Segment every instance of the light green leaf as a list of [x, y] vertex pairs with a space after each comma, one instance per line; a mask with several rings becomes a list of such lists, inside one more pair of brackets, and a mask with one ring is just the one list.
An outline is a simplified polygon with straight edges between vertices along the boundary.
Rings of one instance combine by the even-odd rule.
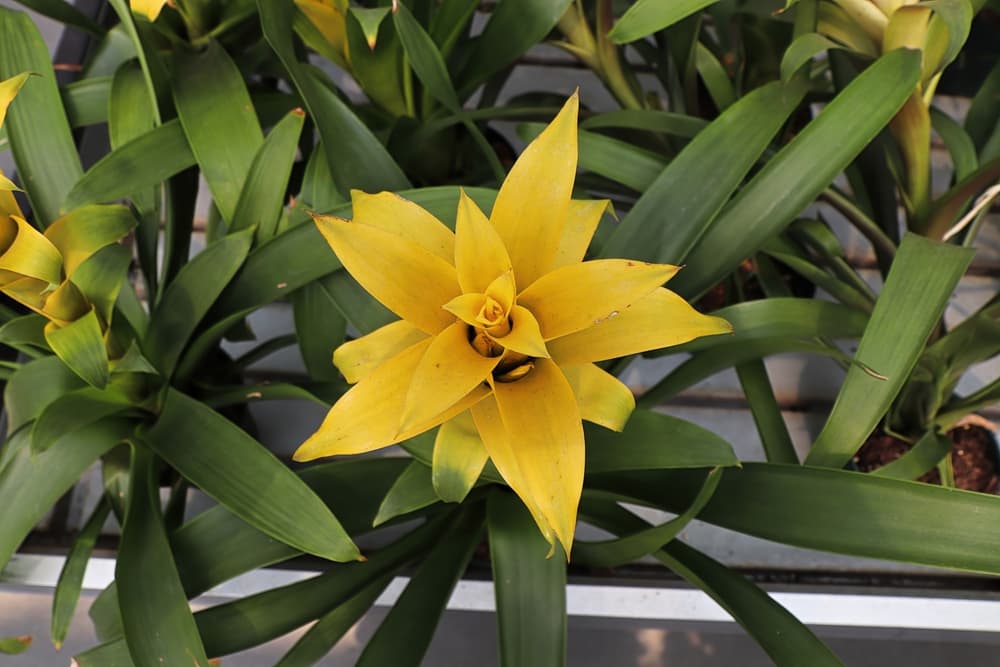
[[802, 66], [812, 61], [815, 56], [831, 49], [843, 48], [843, 46], [816, 32], [808, 32], [797, 37], [786, 50], [782, 58], [780, 66], [781, 77], [783, 81], [789, 81]]
[[51, 622], [51, 639], [57, 651], [66, 638], [81, 592], [85, 571], [98, 537], [110, 512], [111, 506], [103, 496], [74, 541], [61, 570], [53, 595]]
[[229, 228], [230, 232], [255, 227], [258, 244], [275, 235], [285, 202], [289, 179], [294, 162], [305, 117], [301, 110], [292, 110], [270, 132], [254, 158], [242, 190]]
[[91, 308], [84, 316], [60, 328], [53, 323], [47, 324], [44, 330], [46, 341], [55, 354], [82, 379], [93, 387], [103, 389], [109, 379], [109, 363], [102, 330], [95, 308]]
[[419, 461], [413, 461], [402, 473], [386, 494], [376, 516], [373, 521], [373, 525], [377, 526], [391, 519], [432, 505], [441, 501], [433, 488], [432, 481], [431, 468]]
[[24, 72], [36, 73], [25, 85], [9, 108], [4, 126], [10, 140], [10, 146], [21, 180], [25, 185], [35, 216], [35, 224], [43, 228], [59, 217], [60, 207], [67, 194], [82, 174], [79, 157], [63, 107], [46, 43], [33, 22], [26, 14], [0, 7], [0, 81]]
[[61, 90], [63, 104], [69, 121], [72, 127], [76, 128], [104, 123], [108, 118], [108, 101], [111, 88], [111, 76], [102, 76], [83, 79], [70, 83]]
[[623, 128], [644, 130], [686, 138], [693, 138], [709, 124], [704, 119], [679, 113], [642, 109], [636, 110], [626, 109], [597, 114], [586, 117], [580, 124], [580, 128], [584, 130], [591, 130], [603, 128]]
[[665, 3], [658, 0], [637, 0], [625, 13], [609, 33], [608, 37], [617, 44], [623, 44], [635, 41], [674, 24], [714, 3], [718, 0], [681, 0]]
[[199, 53], [177, 50], [174, 58], [173, 95], [179, 118], [189, 144], [212, 194], [214, 202], [226, 222], [232, 222], [242, 190], [255, 155], [263, 142], [263, 137], [254, 107], [239, 69], [217, 42], [211, 41]]
[[48, 405], [66, 393], [82, 387], [86, 384], [56, 356], [48, 356], [25, 363], [8, 381], [4, 389], [4, 404], [7, 414], [7, 437], [26, 424], [36, 419]]

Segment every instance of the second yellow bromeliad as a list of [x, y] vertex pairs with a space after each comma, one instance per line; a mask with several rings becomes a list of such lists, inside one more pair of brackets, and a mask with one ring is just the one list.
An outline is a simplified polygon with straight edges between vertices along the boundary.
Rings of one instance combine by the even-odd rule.
[[392, 194], [353, 193], [353, 221], [318, 215], [316, 224], [350, 275], [401, 319], [336, 349], [333, 361], [353, 386], [333, 407], [318, 431], [296, 451], [296, 460], [365, 452], [397, 443], [440, 425], [434, 446], [434, 488], [446, 500], [462, 500], [489, 460], [524, 502], [550, 545], [557, 539], [569, 555], [584, 475], [584, 419], [620, 431], [636, 404], [629, 389], [594, 363], [732, 330], [725, 320], [700, 314], [682, 299], [662, 286], [680, 267], [619, 259], [581, 261], [608, 202], [571, 199], [577, 160], [577, 98], [575, 94], [545, 131], [523, 153], [501, 187], [489, 219], [463, 191], [459, 202], [455, 233], [416, 204]]

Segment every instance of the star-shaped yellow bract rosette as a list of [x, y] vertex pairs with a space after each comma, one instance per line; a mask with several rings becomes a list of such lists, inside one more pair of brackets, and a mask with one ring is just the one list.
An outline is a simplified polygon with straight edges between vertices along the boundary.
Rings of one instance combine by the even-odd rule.
[[699, 314], [678, 296], [662, 287], [679, 267], [620, 259], [581, 261], [608, 202], [571, 200], [577, 161], [577, 95], [572, 96], [557, 117], [522, 154], [499, 191], [490, 219], [462, 192], [454, 233], [428, 212], [397, 195], [353, 193], [354, 218], [315, 217], [316, 224], [350, 275], [401, 319], [336, 349], [333, 361], [354, 386], [333, 407], [319, 429], [296, 451], [295, 460], [369, 451], [399, 442], [439, 425], [433, 457], [433, 480], [438, 493], [444, 500], [461, 500], [477, 479], [488, 457], [525, 504], [550, 545], [557, 539], [569, 555], [584, 476], [584, 419], [620, 431], [636, 405], [630, 389], [593, 363], [685, 342], [696, 337], [732, 331], [727, 321]]

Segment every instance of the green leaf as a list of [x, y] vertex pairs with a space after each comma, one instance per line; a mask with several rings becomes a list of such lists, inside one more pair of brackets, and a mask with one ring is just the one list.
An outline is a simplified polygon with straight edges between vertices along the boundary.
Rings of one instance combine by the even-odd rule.
[[297, 339], [304, 362], [311, 379], [330, 381], [340, 379], [340, 374], [332, 362], [333, 350], [345, 341], [346, 321], [321, 280], [304, 285], [291, 295]]
[[16, 0], [21, 4], [42, 15], [64, 24], [68, 27], [73, 27], [98, 37], [104, 35], [106, 31], [89, 17], [78, 10], [71, 4], [62, 0]]
[[786, 353], [815, 354], [841, 359], [848, 359], [846, 354], [834, 347], [821, 342], [778, 337], [719, 345], [697, 353], [673, 370], [670, 374], [641, 396], [636, 403], [641, 407], [652, 408], [700, 381], [730, 367], [773, 355]]
[[174, 390], [168, 390], [161, 414], [154, 426], [143, 432], [142, 439], [185, 477], [246, 521], [276, 539], [305, 552], [336, 561], [358, 560], [360, 554], [337, 519], [314, 493], [292, 472], [264, 447], [229, 421], [201, 403]]
[[945, 145], [950, 155], [954, 169], [954, 177], [956, 181], [962, 181], [976, 170], [978, 166], [978, 160], [975, 147], [970, 137], [960, 125], [949, 116], [936, 108], [930, 107], [930, 116], [933, 129], [938, 133]]
[[[687, 297], [702, 293], [788, 224], [841, 172], [890, 120], [913, 90], [919, 76], [920, 53], [901, 49], [884, 56], [870, 66], [829, 103], [821, 113], [768, 163], [726, 206], [684, 260], [688, 266], [671, 283], [672, 289]], [[817, 162], [816, 155], [823, 155], [823, 160]], [[709, 177], [703, 183], [715, 183]], [[700, 195], [705, 191], [695, 187]]]
[[490, 553], [492, 562], [499, 633], [500, 666], [505, 667], [547, 667], [566, 664], [566, 561], [558, 544], [552, 545], [555, 553], [546, 558], [549, 547], [527, 510], [516, 496], [505, 490], [497, 489], [488, 499], [488, 520]]
[[104, 123], [108, 121], [108, 103], [112, 79], [109, 75], [84, 79], [70, 83], [61, 90], [63, 104], [69, 121], [72, 127], [76, 128]]
[[26, 635], [17, 637], [0, 637], [0, 654], [15, 655], [22, 653], [29, 648], [33, 641], [31, 636]]
[[171, 104], [167, 67], [155, 45], [159, 42], [155, 37], [155, 30], [152, 25], [145, 21], [136, 22], [130, 8], [130, 3], [125, 0], [108, 0], [120, 20], [119, 27], [128, 36], [144, 75], [153, 119], [158, 126], [161, 122], [161, 109], [169, 110]]
[[[880, 478], [872, 475], [827, 468], [744, 462], [742, 468], [727, 468], [712, 499], [699, 515], [699, 520], [773, 541], [830, 552], [992, 574], [1000, 574], [1000, 561], [995, 557], [1000, 547], [1000, 534], [980, 529], [1000, 519], [1000, 497], [914, 482]], [[638, 471], [589, 477], [588, 489], [608, 492], [678, 513], [690, 505], [705, 477], [702, 471]]]
[[[841, 663], [811, 631], [761, 589], [739, 574], [680, 541], [675, 540], [652, 556], [689, 582], [704, 591], [722, 607], [748, 632], [779, 667], [796, 667], [802, 664], [819, 667], [843, 667]], [[597, 503], [585, 501], [580, 511], [587, 521], [605, 529], [618, 533], [643, 529], [648, 524], [623, 508], [608, 502]]]
[[629, 43], [668, 27], [697, 12], [715, 3], [718, 0], [681, 0], [665, 3], [658, 0], [637, 0], [619, 20], [608, 34], [608, 38], [615, 43], [620, 44]]
[[386, 494], [373, 521], [373, 525], [377, 526], [391, 519], [429, 506], [441, 501], [433, 488], [432, 481], [431, 468], [419, 461], [412, 461], [399, 477]]
[[997, 63], [983, 80], [973, 99], [966, 116], [964, 127], [969, 136], [980, 153], [991, 137], [997, 132], [1000, 125], [997, 120], [1000, 115], [1000, 63]]
[[931, 238], [942, 238], [947, 231], [958, 221], [965, 208], [979, 192], [993, 183], [1000, 175], [1000, 155], [998, 157], [981, 165], [977, 170], [955, 185], [946, 193], [934, 201], [926, 226], [926, 235]]
[[[118, 147], [91, 167], [75, 184], [65, 199], [65, 207], [70, 210], [91, 203], [106, 202], [135, 195], [194, 165], [195, 159], [179, 121], [172, 120]], [[157, 155], [157, 160], [150, 160], [149, 155]]]
[[39, 351], [50, 351], [44, 337], [44, 327], [47, 322], [46, 317], [33, 313], [28, 315], [17, 317], [8, 321], [0, 327], [0, 343], [11, 347], [34, 357], [39, 356]]
[[132, 659], [138, 665], [170, 664], [208, 667], [208, 660], [180, 582], [168, 544], [161, 512], [155, 462], [151, 453], [142, 448], [134, 450], [128, 506], [116, 566], [115, 577], [125, 636]]
[[622, 128], [643, 130], [686, 138], [693, 138], [708, 125], [707, 121], [697, 117], [679, 113], [642, 109], [625, 109], [597, 114], [586, 117], [580, 124], [580, 129], [587, 130], [606, 128]]
[[690, 422], [649, 410], [637, 409], [633, 413], [622, 432], [618, 433], [590, 424], [585, 424], [586, 470], [588, 474], [625, 470], [709, 467], [739, 465], [738, 461], [729, 443], [717, 435]]
[[762, 360], [754, 360], [739, 365], [735, 368], [740, 384], [750, 408], [768, 462], [798, 464], [799, 460], [776, 398], [765, 366]]
[[376, 7], [372, 8], [352, 7], [348, 10], [357, 20], [362, 30], [369, 45], [375, 45], [379, 27], [390, 11], [390, 7]]
[[[153, 101], [150, 95], [140, 66], [136, 63], [128, 63], [118, 68], [115, 72], [108, 101], [108, 132], [112, 149], [116, 151], [135, 139], [154, 129], [156, 125], [156, 115], [152, 107]], [[157, 259], [160, 227], [160, 205], [162, 197], [162, 188], [158, 183], [143, 190], [133, 190], [130, 194], [140, 217], [140, 224], [136, 233], [136, 247], [139, 261], [149, 292], [155, 295], [158, 291]], [[182, 147], [178, 152], [187, 154], [189, 165], [194, 163], [184, 137]]]
[[709, 472], [700, 490], [688, 508], [676, 517], [656, 526], [645, 527], [625, 536], [599, 542], [577, 542], [574, 546], [575, 559], [592, 567], [621, 567], [662, 548], [674, 539], [698, 514], [714, 494], [721, 476], [722, 468], [714, 468]]
[[109, 326], [113, 324], [112, 319], [114, 309], [123, 286], [127, 285], [128, 290], [133, 290], [133, 286], [127, 282], [127, 274], [132, 258], [131, 249], [126, 246], [117, 244], [109, 244], [84, 261], [75, 272], [72, 281], [93, 306], [100, 320]]
[[874, 476], [905, 480], [914, 480], [932, 468], [951, 452], [952, 446], [950, 438], [945, 434], [930, 430], [914, 444], [912, 448], [899, 458], [871, 472]]
[[0, 81], [26, 71], [36, 74], [28, 80], [8, 110], [5, 125], [17, 170], [28, 194], [35, 216], [35, 224], [42, 229], [59, 217], [60, 207], [67, 194], [82, 174], [79, 157], [62, 104], [46, 43], [31, 19], [23, 13], [0, 7]]
[[221, 655], [235, 652], [269, 641], [327, 613], [353, 597], [373, 582], [393, 573], [435, 544], [450, 521], [452, 515], [444, 515], [426, 523], [384, 548], [372, 554], [366, 562], [334, 565], [329, 571], [309, 579], [206, 609], [195, 615], [208, 652], [213, 655]]
[[458, 78], [459, 98], [464, 99], [489, 78], [512, 64], [522, 55], [545, 38], [555, 27], [572, 0], [505, 0], [492, 11], [489, 20], [474, 43], [465, 66]]
[[736, 98], [736, 94], [725, 68], [718, 60], [712, 52], [699, 41], [696, 45], [695, 52], [695, 66], [715, 106], [721, 111], [732, 105]]
[[0, 566], [5, 565], [23, 540], [49, 509], [79, 478], [92, 463], [124, 438], [134, 428], [130, 421], [119, 419], [109, 419], [95, 423], [65, 436], [43, 453], [31, 452], [28, 430], [22, 430], [6, 441], [5, 448], [11, 451], [5, 456], [7, 462], [0, 471], [0, 506], [5, 508], [4, 521], [0, 523]]
[[383, 146], [350, 109], [312, 70], [298, 62], [292, 37], [291, 23], [292, 19], [291, 2], [284, 0], [258, 0], [258, 9], [265, 38], [284, 65], [303, 100], [310, 117], [316, 124], [335, 181], [344, 194], [354, 187], [371, 193], [383, 190], [400, 190], [409, 187], [408, 180]]
[[[622, 184], [639, 192], [644, 192], [655, 181], [666, 165], [665, 159], [656, 153], [639, 148], [627, 142], [586, 131], [579, 131], [578, 135], [579, 151], [579, 165], [583, 168]], [[525, 123], [518, 127], [519, 135], [526, 141], [533, 140], [546, 126], [539, 123]]]
[[175, 53], [172, 86], [175, 105], [186, 137], [223, 219], [232, 223], [243, 186], [255, 156], [264, 139], [254, 108], [241, 73], [223, 48], [216, 41], [211, 41], [199, 52], [179, 50]]
[[225, 237], [211, 244], [181, 269], [164, 293], [151, 317], [148, 333], [143, 347], [147, 357], [167, 378], [172, 374], [184, 348], [195, 329], [224, 288], [244, 262], [252, 240], [251, 229]]
[[868, 322], [868, 313], [836, 303], [812, 299], [784, 297], [771, 298], [744, 302], [720, 309], [711, 313], [730, 322], [734, 328], [733, 335], [701, 338], [682, 345], [669, 348], [669, 353], [690, 352], [710, 349], [719, 346], [777, 337], [826, 338], [856, 338], [861, 336]]
[[123, 386], [113, 384], [102, 391], [91, 386], [69, 391], [53, 401], [43, 410], [34, 424], [31, 432], [32, 446], [35, 451], [44, 451], [56, 443], [63, 436], [106, 417], [125, 411], [132, 406], [129, 393]]
[[810, 63], [815, 56], [831, 49], [843, 48], [841, 45], [816, 32], [808, 32], [797, 37], [786, 50], [782, 58], [780, 66], [781, 77], [782, 81], [789, 81], [802, 66]]
[[348, 49], [351, 61], [350, 68], [353, 77], [369, 99], [378, 107], [385, 111], [391, 119], [413, 114], [412, 101], [408, 97], [408, 88], [404, 81], [404, 55], [393, 24], [389, 23], [384, 26], [381, 36], [372, 47], [354, 10], [348, 12], [345, 25]]
[[938, 322], [952, 292], [971, 261], [975, 250], [939, 243], [909, 233], [903, 240], [854, 358], [886, 378], [879, 380], [855, 365], [850, 368], [827, 421], [806, 459], [808, 465], [839, 467], [849, 460], [885, 413], [917, 362], [931, 332]]
[[8, 381], [4, 389], [4, 404], [7, 414], [7, 435], [9, 436], [26, 424], [36, 419], [48, 405], [66, 393], [84, 386], [84, 382], [57, 357], [47, 356], [26, 363]]
[[[656, 262], [681, 263], [769, 144], [786, 119], [797, 107], [806, 91], [799, 81], [785, 85], [778, 83], [768, 84], [750, 93], [729, 108], [694, 138], [643, 193], [604, 246], [602, 254], [606, 257], [628, 257]], [[694, 267], [689, 266], [682, 274], [690, 272]]]
[[229, 227], [230, 232], [256, 227], [258, 243], [265, 241], [275, 235], [284, 205], [290, 176], [305, 118], [304, 111], [292, 110], [271, 131], [253, 159]]
[[[188, 596], [194, 597], [225, 581], [256, 568], [271, 565], [299, 555], [299, 551], [261, 532], [234, 514], [224, 506], [218, 505], [200, 514], [180, 527], [170, 538], [181, 578]], [[302, 471], [301, 477], [321, 498], [327, 506], [336, 508], [346, 530], [353, 535], [372, 531], [373, 518], [382, 499], [407, 463], [407, 459], [397, 458], [343, 460], [313, 466]]]
[[84, 316], [60, 328], [51, 322], [44, 329], [46, 341], [55, 354], [82, 379], [94, 388], [103, 389], [109, 379], [109, 363], [102, 330], [95, 308], [91, 308]]
[[431, 95], [451, 111], [458, 111], [461, 105], [444, 61], [434, 42], [404, 4], [399, 4], [393, 15], [393, 23], [415, 73]]
[[316, 664], [326, 656], [337, 642], [356, 624], [375, 602], [392, 579], [389, 575], [380, 579], [375, 579], [358, 593], [320, 618], [296, 643], [281, 659], [274, 667], [310, 667]]
[[67, 635], [81, 592], [85, 571], [98, 537], [110, 512], [111, 506], [103, 496], [74, 541], [62, 568], [54, 592], [51, 619], [51, 637], [56, 650], [60, 649]]
[[[941, 71], [956, 58], [968, 38], [974, 13], [973, 5], [967, 0], [931, 0], [922, 4], [931, 9], [934, 13], [932, 24], [928, 33], [929, 41], [940, 37], [933, 25], [934, 18], [939, 19], [946, 29], [947, 44], [942, 57], [936, 68], [935, 73]], [[934, 44], [928, 44], [928, 50], [932, 49]]]
[[419, 667], [422, 661], [453, 590], [482, 538], [484, 520], [482, 503], [464, 505], [462, 513], [452, 519], [449, 531], [441, 537], [413, 575], [410, 582], [367, 644], [357, 663], [357, 667], [381, 667], [385, 665]]
[[356, 328], [362, 334], [367, 334], [395, 320], [397, 316], [368, 293], [348, 272], [341, 270], [322, 278], [321, 282], [342, 313], [346, 315], [348, 322]]

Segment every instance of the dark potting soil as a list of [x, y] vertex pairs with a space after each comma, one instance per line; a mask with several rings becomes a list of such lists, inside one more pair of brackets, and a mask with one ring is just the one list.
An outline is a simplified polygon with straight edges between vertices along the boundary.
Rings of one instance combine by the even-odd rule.
[[[952, 443], [951, 457], [956, 488], [987, 493], [996, 493], [1000, 484], [1000, 475], [996, 463], [995, 443], [992, 433], [982, 426], [971, 424], [954, 429], [948, 433]], [[854, 464], [861, 472], [869, 472], [898, 459], [910, 449], [910, 444], [878, 430], [870, 436], [854, 457]], [[919, 481], [940, 485], [940, 476], [936, 468], [919, 477]]]

